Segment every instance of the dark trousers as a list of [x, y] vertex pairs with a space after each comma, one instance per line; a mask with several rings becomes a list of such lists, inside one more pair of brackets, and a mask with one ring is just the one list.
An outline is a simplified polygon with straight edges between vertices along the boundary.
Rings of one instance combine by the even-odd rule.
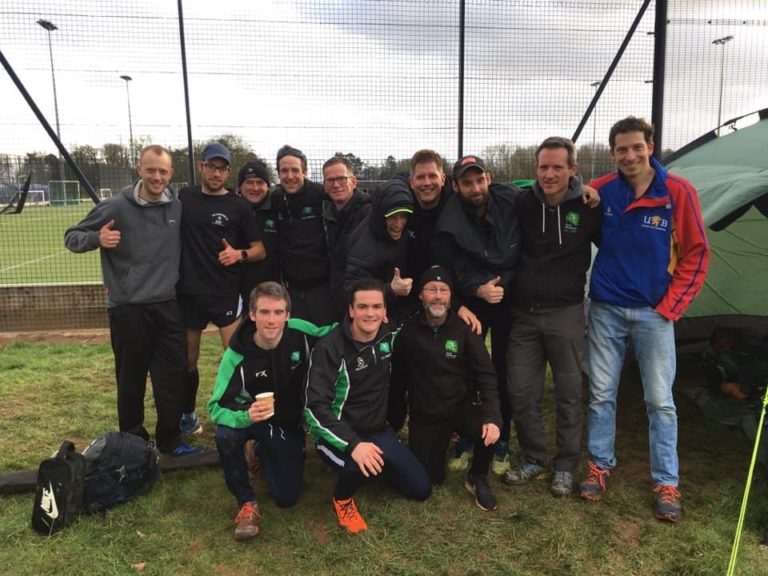
[[158, 449], [162, 452], [171, 452], [179, 443], [179, 422], [182, 410], [184, 383], [186, 371], [186, 332], [176, 300], [149, 304], [128, 304], [108, 309], [111, 342], [114, 355], [117, 386], [117, 408], [120, 431], [133, 433], [148, 439], [149, 435], [144, 427], [144, 400], [147, 374], [150, 374], [157, 413], [157, 421], [155, 435]]
[[491, 351], [491, 358], [497, 375], [500, 406], [502, 421], [501, 431], [499, 442], [506, 444], [509, 440], [511, 415], [510, 404], [507, 391], [507, 358], [506, 354], [511, 324], [511, 320], [509, 312], [509, 305], [506, 299], [497, 304], [490, 304], [480, 298], [473, 298], [464, 304], [476, 314], [482, 325], [482, 335], [484, 339], [490, 329]]
[[291, 299], [291, 317], [309, 321], [319, 326], [329, 325], [339, 320], [336, 314], [336, 308], [330, 292], [329, 284], [327, 282], [309, 287], [302, 287], [298, 282], [287, 281], [286, 283]]
[[[382, 431], [369, 435], [361, 435], [361, 441], [374, 443], [381, 449], [384, 462], [383, 475], [395, 489], [409, 499], [426, 500], [431, 494], [431, 483], [426, 471], [414, 454], [398, 440], [392, 428], [388, 427]], [[340, 451], [320, 438], [316, 446], [317, 454], [339, 474], [333, 497], [340, 500], [352, 497], [360, 486], [374, 477], [365, 478], [349, 453]]]
[[472, 464], [469, 471], [471, 475], [476, 476], [487, 475], [494, 451], [495, 445], [485, 446], [481, 436], [482, 425], [479, 416], [479, 412], [470, 405], [453, 416], [437, 421], [425, 420], [412, 415], [409, 421], [408, 440], [410, 449], [426, 469], [431, 482], [435, 484], [442, 484], [446, 476], [446, 454], [453, 432], [459, 430], [466, 438], [474, 440]]
[[583, 304], [574, 305], [533, 312], [512, 308], [512, 321], [507, 358], [509, 369], [508, 385], [513, 417], [521, 450], [528, 460], [543, 465], [547, 464], [547, 438], [541, 415], [541, 406], [544, 387], [546, 364], [550, 365], [552, 371], [556, 405], [556, 452], [553, 462], [553, 468], [558, 471], [574, 472], [580, 457], [583, 419], [582, 392], [582, 371], [585, 346], [585, 325]]
[[250, 483], [244, 449], [245, 442], [252, 439], [260, 444], [261, 473], [267, 485], [270, 494], [278, 507], [291, 507], [297, 502], [302, 488], [305, 453], [305, 441], [303, 431], [299, 428], [285, 428], [265, 422], [258, 422], [245, 429], [235, 429], [220, 425], [216, 426], [215, 437], [226, 484], [229, 489], [236, 498], [239, 506], [249, 501], [257, 501]]

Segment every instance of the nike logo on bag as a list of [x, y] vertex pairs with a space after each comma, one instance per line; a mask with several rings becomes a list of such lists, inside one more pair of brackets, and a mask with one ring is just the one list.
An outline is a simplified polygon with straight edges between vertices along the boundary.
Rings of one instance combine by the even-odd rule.
[[49, 489], [43, 488], [40, 507], [49, 517], [55, 520], [59, 515], [58, 509], [53, 489], [51, 481], [49, 483]]

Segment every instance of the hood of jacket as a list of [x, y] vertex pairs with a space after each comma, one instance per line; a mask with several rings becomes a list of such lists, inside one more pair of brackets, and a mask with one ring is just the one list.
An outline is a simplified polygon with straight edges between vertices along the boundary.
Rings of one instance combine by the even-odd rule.
[[[392, 241], [386, 230], [386, 223], [385, 214], [391, 210], [398, 207], [408, 207], [412, 212], [414, 203], [413, 197], [408, 184], [400, 179], [392, 179], [377, 187], [373, 195], [372, 208], [369, 218], [370, 227], [375, 238]], [[406, 239], [406, 235], [404, 233], [400, 240]]]
[[556, 220], [558, 236], [558, 244], [563, 245], [562, 230], [562, 224], [560, 214], [560, 206], [566, 202], [580, 198], [582, 194], [582, 184], [579, 176], [572, 176], [569, 181], [568, 188], [565, 195], [556, 206], [550, 206], [546, 203], [545, 196], [537, 180], [532, 186], [532, 193], [541, 204], [541, 220], [542, 234], [546, 234], [547, 212], [548, 208], [556, 212]]

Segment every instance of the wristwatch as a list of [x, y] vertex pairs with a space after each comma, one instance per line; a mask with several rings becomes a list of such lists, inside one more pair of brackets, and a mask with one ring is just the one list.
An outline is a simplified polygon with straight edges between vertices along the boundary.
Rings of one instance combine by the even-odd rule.
[[245, 250], [241, 250], [240, 252], [241, 258], [241, 262], [245, 262], [247, 260], [248, 256], [248, 252]]

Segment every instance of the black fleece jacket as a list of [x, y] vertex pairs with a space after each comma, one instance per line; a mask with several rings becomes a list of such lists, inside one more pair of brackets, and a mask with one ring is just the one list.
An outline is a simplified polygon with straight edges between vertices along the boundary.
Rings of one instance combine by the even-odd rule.
[[479, 400], [482, 423], [493, 423], [502, 426], [496, 374], [489, 354], [481, 337], [475, 334], [451, 309], [443, 325], [433, 327], [427, 324], [423, 309], [417, 316], [409, 319], [402, 328], [395, 343], [390, 394], [389, 418], [393, 428], [398, 429], [403, 425], [405, 418], [405, 395], [412, 419], [424, 420], [434, 422], [453, 417], [458, 410]]

